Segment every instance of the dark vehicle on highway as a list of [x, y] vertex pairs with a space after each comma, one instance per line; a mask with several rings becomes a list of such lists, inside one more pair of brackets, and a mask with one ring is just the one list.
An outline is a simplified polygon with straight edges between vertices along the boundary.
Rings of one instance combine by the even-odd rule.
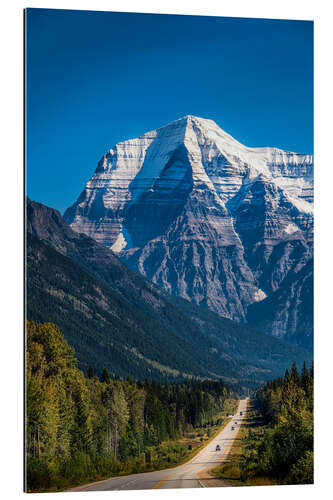
[[216, 445], [216, 451], [220, 451], [221, 449], [219, 445]]
[[231, 430], [234, 430], [234, 426], [232, 426]]
[[242, 414], [242, 410], [240, 413], [240, 416], [242, 416], [243, 412]]

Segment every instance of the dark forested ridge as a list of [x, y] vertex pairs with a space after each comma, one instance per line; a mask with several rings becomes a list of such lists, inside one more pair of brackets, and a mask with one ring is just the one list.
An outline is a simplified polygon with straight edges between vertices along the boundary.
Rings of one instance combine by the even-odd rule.
[[74, 351], [67, 343], [58, 327], [50, 323], [37, 325], [28, 321], [26, 332], [26, 415], [27, 491], [37, 491], [63, 489], [71, 485], [121, 474], [152, 470], [169, 466], [182, 460], [189, 454], [188, 447], [180, 439], [188, 433], [201, 436], [200, 441], [204, 441], [215, 423], [221, 425], [223, 419], [222, 412], [233, 393], [222, 381], [194, 380], [182, 383], [137, 382], [130, 380], [111, 379], [105, 368], [100, 379], [93, 374], [91, 367], [86, 375], [78, 369]]
[[177, 379], [192, 375], [202, 376], [207, 375], [214, 376], [214, 369], [220, 376], [224, 366], [228, 375], [233, 374], [226, 363], [219, 363], [216, 355], [212, 356], [209, 352], [211, 345], [203, 346], [202, 353], [194, 342], [183, 337], [175, 330], [171, 330], [154, 318], [134, 307], [122, 296], [96, 280], [73, 261], [36, 239], [32, 235], [28, 235], [27, 317], [38, 322], [48, 320], [58, 324], [64, 333], [70, 345], [74, 347], [80, 362], [80, 367], [86, 371], [90, 364], [98, 374], [104, 366], [113, 375], [124, 377], [130, 376], [136, 378]]
[[294, 358], [299, 363], [310, 360], [310, 355], [302, 349], [221, 317], [184, 300], [169, 296], [147, 280], [131, 271], [109, 250], [85, 235], [76, 233], [68, 226], [57, 211], [28, 200], [27, 207], [27, 318], [39, 322], [51, 321], [59, 325], [70, 345], [74, 347], [82, 369], [86, 371], [90, 364], [99, 375], [102, 367], [106, 367], [110, 374], [141, 379], [179, 380], [194, 376], [224, 379], [234, 384], [239, 383], [244, 387], [254, 388], [260, 383], [283, 373]]

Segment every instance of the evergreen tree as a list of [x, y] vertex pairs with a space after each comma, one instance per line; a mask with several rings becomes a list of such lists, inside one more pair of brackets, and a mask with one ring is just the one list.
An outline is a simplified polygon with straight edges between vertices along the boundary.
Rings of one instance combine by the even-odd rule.
[[170, 440], [183, 436], [187, 429], [191, 429], [206, 419], [220, 412], [230, 391], [222, 381], [191, 381], [184, 383], [135, 382], [129, 378], [125, 381], [111, 377], [105, 368], [100, 379], [93, 376], [93, 371], [89, 367], [87, 376], [78, 369], [74, 351], [70, 348], [57, 326], [50, 323], [36, 325], [32, 322], [27, 322], [26, 403], [26, 444], [28, 489], [35, 490], [54, 488], [56, 484], [67, 486], [121, 472], [145, 471], [147, 466], [145, 456], [149, 458], [149, 466], [167, 466], [173, 460], [184, 458], [187, 449], [178, 443], [170, 444]]
[[256, 459], [259, 474], [268, 474], [277, 479], [280, 483], [295, 484], [300, 484], [313, 482], [313, 370], [309, 373], [304, 363], [302, 371], [300, 378], [294, 362], [290, 371], [286, 371], [285, 379], [278, 379], [266, 384], [257, 391], [256, 398], [257, 405], [263, 415], [268, 426], [258, 447]]
[[91, 365], [89, 365], [87, 375], [89, 379], [92, 379], [94, 375], [93, 369]]
[[291, 374], [290, 372], [291, 377], [298, 386], [299, 384], [299, 376], [296, 363], [297, 362], [293, 361], [291, 369]]
[[108, 383], [106, 384], [110, 383], [110, 376], [108, 370], [105, 368], [104, 367], [101, 377], [101, 382], [104, 383]]

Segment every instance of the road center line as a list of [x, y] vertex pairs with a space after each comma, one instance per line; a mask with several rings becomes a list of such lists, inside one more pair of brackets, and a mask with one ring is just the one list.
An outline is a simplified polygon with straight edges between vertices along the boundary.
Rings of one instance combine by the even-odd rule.
[[176, 474], [176, 472], [172, 472], [174, 473], [171, 473], [167, 475], [153, 487], [153, 489], [157, 489], [160, 488], [163, 483], [170, 477]]

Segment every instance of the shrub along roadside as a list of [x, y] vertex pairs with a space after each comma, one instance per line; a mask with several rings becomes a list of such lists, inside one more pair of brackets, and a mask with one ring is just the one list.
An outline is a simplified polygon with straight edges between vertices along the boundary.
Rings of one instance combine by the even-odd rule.
[[266, 384], [259, 389], [251, 402], [246, 420], [242, 425], [235, 443], [229, 455], [227, 462], [214, 470], [215, 474], [224, 479], [239, 485], [282, 484], [313, 484], [313, 366], [310, 373], [304, 364], [301, 375], [298, 374], [297, 368], [294, 363], [289, 373], [288, 369], [284, 378], [275, 380]]
[[258, 441], [263, 434], [264, 428], [262, 421], [254, 407], [253, 399], [249, 401], [245, 418], [242, 422], [238, 431], [237, 436], [225, 462], [211, 472], [226, 482], [237, 486], [248, 485], [272, 485], [276, 483], [266, 475], [258, 475], [257, 471], [253, 474], [249, 463], [245, 467], [245, 457], [248, 453], [255, 454]]

